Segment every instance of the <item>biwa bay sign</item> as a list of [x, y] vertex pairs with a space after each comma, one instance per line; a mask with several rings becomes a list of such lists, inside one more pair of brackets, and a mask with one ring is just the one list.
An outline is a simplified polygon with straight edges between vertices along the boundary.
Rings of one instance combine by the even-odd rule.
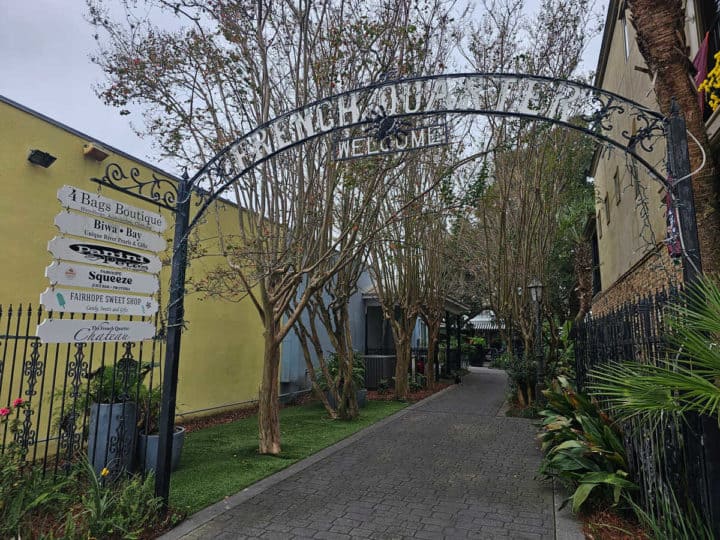
[[143, 296], [112, 294], [99, 291], [92, 291], [58, 288], [48, 288], [40, 295], [40, 303], [48, 309], [54, 312], [89, 313], [108, 315], [150, 316], [156, 313], [158, 309], [158, 303], [153, 297]]
[[97, 217], [65, 211], [57, 215], [54, 222], [60, 231], [67, 234], [118, 244], [123, 246], [155, 252], [166, 250], [166, 241], [159, 235], [147, 230]]
[[52, 285], [63, 285], [75, 287], [82, 287], [99, 290], [106, 290], [116, 292], [141, 293], [154, 294], [159, 288], [159, 281], [157, 276], [144, 273], [139, 273], [74, 263], [55, 261], [45, 269], [45, 275]]
[[66, 237], [55, 237], [48, 244], [48, 249], [55, 258], [83, 263], [100, 265], [132, 271], [139, 271], [151, 273], [158, 273], [161, 268], [161, 261], [157, 256], [119, 247], [106, 245], [80, 239], [74, 239]]
[[37, 326], [36, 334], [43, 344], [52, 343], [89, 343], [112, 342], [133, 342], [153, 339], [155, 335], [155, 326], [148, 322], [123, 321], [75, 320], [69, 319], [47, 319]]
[[58, 190], [57, 197], [62, 205], [67, 208], [109, 219], [119, 221], [161, 233], [167, 229], [167, 222], [161, 214], [130, 205], [123, 202], [100, 195], [96, 193], [88, 192], [72, 186], [64, 186]]

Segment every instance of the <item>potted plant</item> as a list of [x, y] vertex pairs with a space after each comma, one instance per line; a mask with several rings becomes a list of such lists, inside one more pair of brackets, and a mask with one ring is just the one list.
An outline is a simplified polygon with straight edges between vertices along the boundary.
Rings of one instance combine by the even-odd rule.
[[135, 426], [137, 421], [137, 405], [135, 399], [143, 378], [153, 368], [151, 363], [140, 363], [131, 358], [122, 358], [113, 365], [102, 366], [90, 375], [88, 399], [90, 414], [88, 433], [88, 458], [97, 474], [105, 467], [114, 472], [124, 470], [132, 470], [134, 454]]
[[[353, 385], [356, 390], [356, 396], [358, 407], [364, 407], [367, 402], [367, 390], [365, 387], [365, 369], [362, 357], [356, 350], [353, 354], [353, 362], [352, 375]], [[339, 372], [339, 364], [337, 354], [331, 353], [326, 362], [327, 367], [331, 380], [331, 384], [340, 391], [341, 383]], [[331, 386], [321, 372], [318, 378], [318, 385], [325, 392], [331, 407], [336, 408], [337, 406], [333, 392], [330, 391]]]
[[[144, 385], [141, 390], [141, 397], [139, 401], [138, 420], [138, 435], [137, 452], [138, 466], [146, 472], [156, 469], [159, 441], [159, 425], [161, 405], [161, 386], [148, 390]], [[182, 426], [174, 426], [171, 465], [171, 471], [176, 470], [184, 443], [186, 429]]]

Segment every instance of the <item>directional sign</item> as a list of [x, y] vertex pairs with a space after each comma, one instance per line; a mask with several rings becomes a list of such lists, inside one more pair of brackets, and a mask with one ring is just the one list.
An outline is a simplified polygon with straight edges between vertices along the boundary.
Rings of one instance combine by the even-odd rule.
[[64, 186], [58, 190], [57, 197], [64, 207], [69, 208], [94, 215], [115, 220], [150, 229], [157, 232], [163, 232], [167, 227], [167, 222], [161, 214], [126, 204], [117, 200], [102, 196], [96, 193], [88, 192], [72, 186]]
[[165, 250], [166, 242], [162, 237], [154, 233], [125, 224], [121, 224], [101, 218], [88, 216], [71, 212], [62, 212], [55, 217], [55, 225], [63, 232], [69, 234], [122, 245], [127, 247], [159, 252]]
[[73, 343], [77, 342], [86, 343], [111, 342], [132, 342], [152, 339], [155, 335], [155, 327], [151, 322], [116, 321], [68, 320], [46, 319], [37, 327], [36, 334], [40, 339], [42, 343]]
[[95, 264], [128, 270], [142, 271], [152, 273], [158, 273], [161, 268], [161, 261], [157, 256], [81, 240], [61, 237], [55, 237], [48, 244], [48, 250], [58, 259]]
[[123, 271], [73, 263], [55, 261], [46, 268], [45, 275], [50, 281], [52, 285], [68, 285], [76, 287], [85, 287], [104, 290], [135, 293], [145, 293], [154, 294], [159, 288], [159, 282], [156, 276], [148, 274]]
[[147, 296], [141, 296], [112, 294], [95, 291], [78, 290], [59, 288], [48, 288], [40, 295], [40, 303], [49, 310], [57, 312], [89, 313], [119, 315], [132, 315], [149, 316], [155, 314], [158, 309], [158, 303], [154, 298]]

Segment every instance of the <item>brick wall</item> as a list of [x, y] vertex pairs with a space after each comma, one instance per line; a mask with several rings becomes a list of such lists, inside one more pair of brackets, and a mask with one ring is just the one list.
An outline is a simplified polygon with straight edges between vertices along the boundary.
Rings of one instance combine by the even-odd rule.
[[682, 282], [682, 265], [679, 259], [674, 260], [669, 257], [665, 245], [659, 244], [656, 249], [650, 252], [624, 274], [612, 285], [595, 296], [592, 303], [592, 311], [594, 316], [601, 315], [619, 307], [623, 304], [634, 300], [641, 296], [645, 296], [665, 288], [669, 285], [677, 284]]

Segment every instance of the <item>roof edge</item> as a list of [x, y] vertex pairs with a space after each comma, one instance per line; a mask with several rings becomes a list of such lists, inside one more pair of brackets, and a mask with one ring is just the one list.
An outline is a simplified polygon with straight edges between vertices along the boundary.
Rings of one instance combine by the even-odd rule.
[[610, 46], [613, 36], [620, 5], [622, 0], [609, 0], [607, 17], [606, 19], [596, 72], [594, 86], [601, 88], [603, 79], [605, 75]]
[[19, 110], [50, 124], [87, 141], [87, 142], [96, 143], [120, 156], [133, 161], [154, 171], [162, 174], [177, 182], [181, 179], [179, 177], [145, 161], [104, 142], [96, 138], [86, 134], [39, 112], [34, 110], [0, 94], [0, 102], [4, 103]]

